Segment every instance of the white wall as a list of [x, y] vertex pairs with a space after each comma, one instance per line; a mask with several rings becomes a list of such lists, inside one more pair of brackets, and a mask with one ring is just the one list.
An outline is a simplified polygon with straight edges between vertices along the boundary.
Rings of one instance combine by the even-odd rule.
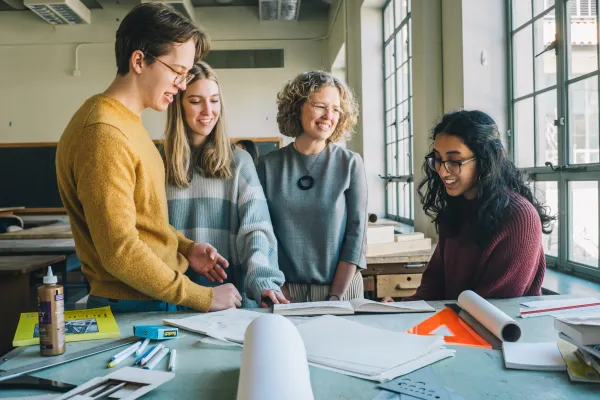
[[[56, 142], [72, 115], [85, 99], [105, 89], [114, 77], [116, 71], [113, 40], [120, 21], [132, 5], [117, 6], [106, 2], [102, 10], [92, 10], [92, 24], [79, 26], [51, 26], [29, 11], [0, 12], [0, 86], [2, 93], [0, 100], [0, 143], [33, 142]], [[275, 96], [284, 84], [298, 73], [310, 69], [323, 67], [323, 39], [327, 30], [327, 15], [318, 20], [301, 22], [273, 21], [259, 21], [256, 7], [213, 7], [196, 9], [196, 19], [211, 37], [214, 49], [251, 49], [284, 48], [284, 68], [270, 69], [216, 70], [222, 82], [228, 116], [231, 137], [260, 137], [279, 136], [275, 118], [276, 113]], [[143, 116], [144, 123], [153, 138], [162, 138], [165, 114], [147, 110]], [[79, 62], [80, 77], [72, 77], [75, 61], [75, 49], [78, 43], [87, 43], [80, 47]]]

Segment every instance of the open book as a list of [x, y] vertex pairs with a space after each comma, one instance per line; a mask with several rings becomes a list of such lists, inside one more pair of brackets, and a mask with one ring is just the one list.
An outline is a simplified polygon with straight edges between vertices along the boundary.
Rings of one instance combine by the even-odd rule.
[[340, 315], [360, 313], [398, 313], [421, 312], [433, 312], [436, 310], [424, 301], [399, 302], [387, 303], [376, 302], [368, 299], [354, 299], [350, 301], [328, 301], [299, 303], [281, 304], [274, 304], [273, 311], [274, 314], [295, 316], [300, 315]]

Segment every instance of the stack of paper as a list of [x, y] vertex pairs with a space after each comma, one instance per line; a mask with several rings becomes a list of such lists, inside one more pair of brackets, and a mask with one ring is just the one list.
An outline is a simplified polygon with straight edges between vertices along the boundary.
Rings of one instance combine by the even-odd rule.
[[540, 343], [518, 343], [504, 342], [502, 347], [506, 368], [515, 369], [545, 371], [565, 371], [567, 367], [562, 357], [556, 342]]
[[163, 320], [164, 324], [173, 326], [193, 332], [209, 336], [220, 340], [243, 344], [246, 329], [254, 319], [255, 319], [265, 314], [256, 312], [233, 308], [226, 310], [217, 312], [207, 313], [180, 319], [169, 319]]
[[[300, 321], [296, 326], [305, 345], [308, 360], [312, 365], [344, 374], [380, 382], [388, 381], [443, 359], [454, 355], [454, 350], [444, 349], [444, 338], [436, 336], [422, 336], [374, 328], [338, 317], [327, 315]], [[203, 314], [181, 319], [165, 319], [163, 323], [225, 341], [243, 344], [246, 329], [252, 321], [265, 314], [256, 312], [237, 309], [230, 309], [225, 311]]]
[[352, 321], [329, 315], [312, 319], [296, 326], [303, 340], [307, 353], [307, 358], [312, 365], [349, 375], [380, 382], [391, 380], [398, 376], [406, 374], [430, 364], [453, 355], [455, 351], [443, 348], [443, 338], [434, 336], [421, 336], [369, 327]]

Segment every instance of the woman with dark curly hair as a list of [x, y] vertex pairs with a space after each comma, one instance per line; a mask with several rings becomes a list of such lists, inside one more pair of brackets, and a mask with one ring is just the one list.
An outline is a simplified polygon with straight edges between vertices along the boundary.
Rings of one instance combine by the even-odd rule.
[[278, 95], [277, 101], [278, 107], [277, 121], [282, 134], [296, 139], [294, 143], [260, 158], [258, 172], [267, 200], [278, 245], [279, 265], [288, 283], [282, 287], [286, 298], [295, 302], [331, 300], [345, 300], [364, 297], [361, 274], [356, 269], [366, 267], [365, 255], [367, 188], [363, 163], [360, 155], [333, 144], [349, 134], [356, 123], [358, 110], [351, 91], [343, 82], [324, 71], [309, 71], [301, 74], [286, 85]]
[[439, 243], [423, 276], [421, 285], [412, 299], [436, 300], [441, 299], [456, 299], [463, 290], [472, 290], [486, 298], [505, 298], [541, 295], [541, 288], [546, 266], [542, 242], [542, 232], [550, 233], [553, 218], [534, 196], [521, 173], [509, 159], [501, 142], [497, 125], [491, 117], [480, 111], [459, 111], [446, 114], [433, 131], [433, 152], [425, 157], [424, 169], [426, 176], [419, 186], [418, 191], [426, 214], [431, 217], [439, 233]]

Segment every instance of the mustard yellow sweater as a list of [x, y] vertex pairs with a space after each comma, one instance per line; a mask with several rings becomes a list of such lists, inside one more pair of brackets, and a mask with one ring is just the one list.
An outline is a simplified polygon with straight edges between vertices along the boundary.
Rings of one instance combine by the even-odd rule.
[[141, 122], [141, 118], [115, 99], [102, 95], [96, 95], [86, 101], [71, 119], [58, 144], [56, 159], [58, 185], [62, 201], [69, 215], [78, 256], [82, 263], [82, 271], [89, 280], [92, 295], [117, 299], [141, 300], [158, 299], [172, 304], [183, 305], [201, 311], [207, 311], [212, 301], [213, 289], [194, 284], [185, 274], [188, 264], [186, 257], [195, 244], [169, 225], [165, 185], [164, 165], [160, 155]]

